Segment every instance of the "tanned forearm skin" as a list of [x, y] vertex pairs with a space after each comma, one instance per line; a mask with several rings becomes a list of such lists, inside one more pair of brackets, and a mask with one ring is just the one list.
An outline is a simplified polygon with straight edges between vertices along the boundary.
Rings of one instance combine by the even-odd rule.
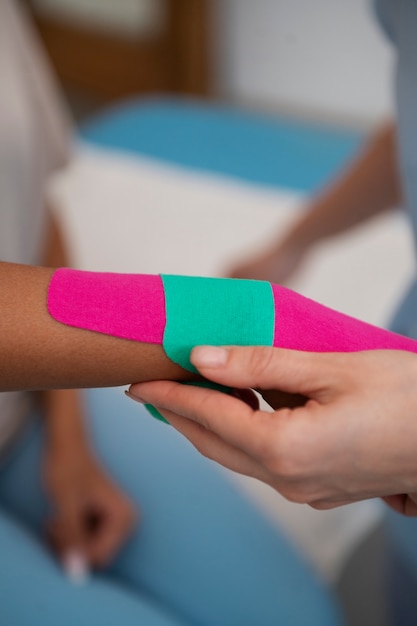
[[0, 281], [1, 287], [0, 310], [0, 391], [25, 389], [30, 390], [57, 388], [97, 387], [122, 385], [134, 382], [155, 379], [174, 378], [180, 380], [189, 379], [191, 375], [168, 359], [161, 345], [144, 344], [65, 326], [51, 318], [47, 310], [47, 288], [54, 269], [5, 263], [0, 263]]

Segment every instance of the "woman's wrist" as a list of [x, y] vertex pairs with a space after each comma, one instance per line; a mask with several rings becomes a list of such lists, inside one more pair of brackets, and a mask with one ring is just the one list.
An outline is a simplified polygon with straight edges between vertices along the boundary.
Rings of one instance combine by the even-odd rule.
[[89, 446], [79, 394], [76, 390], [52, 390], [44, 392], [44, 403], [46, 435], [48, 445], [62, 449], [75, 448], [81, 452], [88, 450]]

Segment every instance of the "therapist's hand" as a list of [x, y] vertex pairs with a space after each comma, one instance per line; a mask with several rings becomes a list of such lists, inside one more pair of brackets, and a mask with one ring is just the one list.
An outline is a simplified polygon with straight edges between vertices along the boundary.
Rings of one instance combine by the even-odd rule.
[[417, 356], [406, 352], [388, 351], [374, 351], [344, 354], [319, 354], [261, 347], [232, 347], [224, 348], [198, 347], [193, 350], [191, 361], [204, 377], [221, 384], [242, 389], [277, 390], [304, 396], [304, 405], [291, 408], [289, 402], [271, 412], [256, 409], [239, 399], [217, 391], [166, 381], [158, 381], [133, 385], [129, 393], [141, 401], [153, 404], [172, 425], [189, 439], [202, 454], [233, 470], [259, 479], [270, 485], [289, 500], [309, 504], [315, 508], [324, 509], [379, 496], [400, 513], [417, 516]]

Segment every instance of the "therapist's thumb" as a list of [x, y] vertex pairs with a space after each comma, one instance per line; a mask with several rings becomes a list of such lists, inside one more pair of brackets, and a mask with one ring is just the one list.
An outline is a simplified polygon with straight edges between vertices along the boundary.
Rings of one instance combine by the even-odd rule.
[[[230, 346], [224, 347], [198, 346], [191, 352], [191, 362], [204, 377], [227, 386], [240, 388], [277, 389], [295, 394], [310, 394], [317, 389], [323, 389], [329, 379], [328, 375], [332, 366], [328, 359], [330, 355], [305, 352], [262, 346], [238, 347]], [[333, 361], [340, 355], [333, 354]]]

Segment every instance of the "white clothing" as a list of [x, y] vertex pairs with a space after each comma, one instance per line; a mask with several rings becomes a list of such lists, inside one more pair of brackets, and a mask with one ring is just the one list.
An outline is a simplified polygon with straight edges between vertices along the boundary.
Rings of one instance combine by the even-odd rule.
[[[45, 190], [47, 179], [53, 170], [65, 164], [68, 158], [69, 125], [66, 114], [50, 75], [48, 64], [32, 30], [28, 18], [17, 0], [0, 0], [0, 211], [0, 260], [28, 264], [36, 264], [40, 262], [46, 227]], [[19, 393], [0, 393], [0, 453], [6, 444], [18, 431], [27, 412], [25, 394]]]

